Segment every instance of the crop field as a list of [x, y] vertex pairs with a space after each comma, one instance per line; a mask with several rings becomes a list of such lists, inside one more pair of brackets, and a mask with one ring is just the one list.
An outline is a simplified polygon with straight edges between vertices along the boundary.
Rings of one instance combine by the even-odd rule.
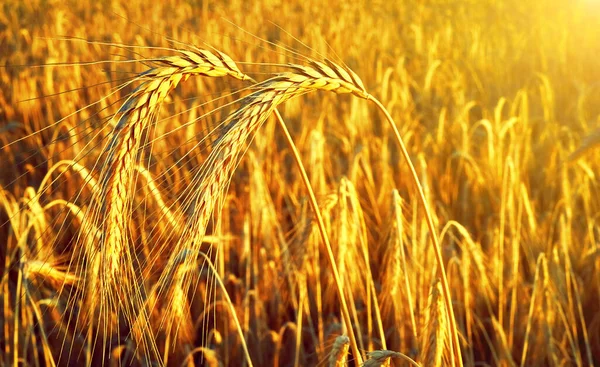
[[600, 148], [600, 1], [587, 0], [253, 1], [0, 0], [0, 366], [275, 366], [434, 366], [600, 366]]

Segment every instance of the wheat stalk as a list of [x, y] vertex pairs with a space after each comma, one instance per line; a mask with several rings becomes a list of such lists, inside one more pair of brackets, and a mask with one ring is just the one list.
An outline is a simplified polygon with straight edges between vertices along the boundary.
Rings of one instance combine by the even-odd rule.
[[388, 121], [400, 148], [401, 152], [407, 163], [410, 170], [412, 179], [416, 186], [420, 200], [423, 206], [425, 213], [426, 222], [432, 238], [437, 268], [442, 284], [442, 292], [449, 324], [450, 331], [452, 338], [449, 344], [451, 352], [451, 365], [455, 365], [462, 366], [462, 359], [459, 336], [453, 309], [451, 295], [442, 254], [441, 246], [429, 207], [428, 202], [418, 176], [399, 131], [393, 119], [381, 102], [372, 96], [368, 98], [373, 102], [385, 116]]

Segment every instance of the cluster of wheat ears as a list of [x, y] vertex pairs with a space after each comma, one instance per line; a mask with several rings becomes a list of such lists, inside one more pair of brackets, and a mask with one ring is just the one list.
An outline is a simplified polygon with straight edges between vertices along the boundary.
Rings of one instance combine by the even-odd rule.
[[[65, 271], [54, 266], [52, 258], [40, 259], [38, 253], [24, 263], [26, 277], [48, 276], [64, 290], [65, 285], [76, 285], [69, 296], [68, 306], [81, 308], [80, 313], [94, 327], [91, 338], [109, 338], [118, 329], [120, 316], [129, 329], [138, 352], [146, 362], [160, 360], [150, 319], [159, 299], [166, 304], [160, 325], [170, 333], [179, 334], [180, 315], [185, 307], [180, 302], [195, 280], [190, 271], [200, 259], [210, 262], [201, 251], [209, 221], [223, 196], [248, 142], [270, 115], [275, 114], [283, 130], [288, 131], [277, 107], [289, 99], [320, 90], [341, 94], [348, 93], [375, 103], [386, 116], [409, 165], [426, 211], [428, 206], [416, 173], [394, 122], [381, 103], [366, 91], [361, 79], [350, 69], [328, 60], [321, 62], [306, 58], [307, 66], [289, 64], [289, 71], [258, 83], [242, 72], [231, 58], [218, 50], [191, 48], [174, 50], [174, 55], [146, 61], [152, 65], [149, 69], [121, 86], [139, 82], [113, 118], [107, 145], [102, 149], [106, 156], [99, 164], [99, 178], [95, 177], [75, 161], [58, 163], [50, 168], [44, 181], [53, 181], [52, 173], [59, 169], [75, 169], [93, 191], [89, 210], [85, 211], [68, 202], [63, 203], [81, 222], [81, 230], [76, 236], [74, 247], [79, 253], [71, 258]], [[191, 179], [191, 189], [183, 201], [186, 216], [175, 216], [160, 197], [160, 192], [153, 187], [153, 180], [143, 165], [143, 137], [156, 121], [161, 106], [179, 83], [192, 77], [233, 78], [251, 82], [250, 93], [239, 100], [240, 107], [229, 115], [212, 134], [212, 150], [196, 176]], [[138, 176], [144, 176], [161, 209], [159, 220], [169, 220], [174, 231], [156, 235], [152, 240], [158, 243], [167, 241], [173, 244], [140, 261], [129, 231], [133, 201], [131, 194]], [[345, 329], [349, 336], [349, 343], [357, 361], [362, 361], [336, 262], [316, 198], [299, 155], [294, 155], [308, 191], [336, 285]], [[453, 339], [449, 345], [457, 352], [450, 355], [460, 361], [459, 345], [446, 276], [437, 235], [433, 235], [443, 293], [435, 296], [445, 301], [443, 305], [432, 306], [437, 318], [450, 320]], [[434, 348], [424, 348], [428, 360], [440, 360], [442, 348], [434, 346], [444, 340], [443, 335], [432, 334]], [[38, 189], [33, 189], [27, 205], [40, 207], [40, 198], [47, 190], [47, 182], [43, 182]], [[159, 272], [158, 279], [150, 297], [146, 295], [144, 272]], [[238, 329], [248, 365], [252, 365], [242, 331]], [[380, 365], [389, 355], [374, 355], [369, 358]], [[40, 227], [36, 240], [44, 238], [46, 229]], [[10, 221], [17, 220], [19, 210], [10, 214]], [[18, 362], [19, 354], [15, 344], [14, 363]], [[164, 266], [157, 266], [158, 257], [164, 258]], [[232, 315], [239, 329], [239, 323], [232, 308]], [[433, 221], [428, 214], [428, 223], [433, 230]], [[27, 238], [26, 233], [20, 233], [16, 238]], [[294, 143], [290, 138], [289, 145], [295, 151]], [[415, 364], [409, 357], [396, 353]], [[185, 337], [186, 332], [181, 331], [180, 337]], [[18, 257], [29, 258], [26, 253]], [[142, 261], [142, 267], [135, 264]]]
[[[75, 38], [32, 39], [25, 30], [13, 35], [9, 15], [0, 31], [0, 42], [15, 36], [14, 50], [41, 42], [49, 54], [62, 53], [53, 44], [83, 45], [89, 55], [103, 48], [118, 50], [125, 59], [63, 62], [22, 58], [15, 51], [1, 70], [0, 79], [12, 88], [0, 88], [0, 155], [6, 167], [0, 175], [0, 364], [43, 366], [70, 365], [134, 365], [361, 366], [594, 365], [600, 352], [600, 306], [599, 195], [594, 164], [581, 160], [600, 139], [597, 132], [588, 136], [578, 150], [570, 142], [550, 146], [557, 136], [541, 132], [530, 116], [539, 113], [547, 123], [556, 121], [557, 98], [547, 75], [536, 74], [535, 88], [523, 87], [510, 100], [500, 96], [489, 110], [483, 102], [468, 101], [466, 76], [453, 64], [429, 57], [439, 51], [434, 39], [425, 53], [422, 24], [415, 25], [415, 54], [429, 53], [422, 83], [408, 75], [405, 59], [386, 69], [378, 60], [377, 81], [365, 83], [339, 56], [307, 56], [281, 44], [253, 36], [278, 61], [234, 58], [212, 46], [168, 41], [169, 46], [157, 47]], [[61, 79], [65, 69], [75, 82], [97, 65], [108, 80], [84, 87]], [[430, 108], [437, 114], [434, 133], [424, 133], [414, 122]], [[593, 93], [587, 90], [575, 104], [583, 116]], [[485, 56], [483, 41], [469, 45], [468, 53]], [[548, 164], [543, 171], [531, 167], [537, 154]], [[470, 65], [473, 89], [485, 89]], [[449, 25], [438, 34], [452, 40]], [[29, 11], [15, 5], [15, 14]]]

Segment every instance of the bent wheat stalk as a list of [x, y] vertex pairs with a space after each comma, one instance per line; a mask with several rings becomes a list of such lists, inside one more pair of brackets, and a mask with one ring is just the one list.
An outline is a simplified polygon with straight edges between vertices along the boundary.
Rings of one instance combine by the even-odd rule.
[[[312, 91], [323, 90], [339, 93], [352, 93], [363, 98], [368, 96], [361, 81], [352, 71], [344, 69], [328, 61], [328, 64], [313, 61], [310, 66], [291, 65], [292, 72], [285, 73], [255, 85], [256, 91], [241, 100], [242, 107], [230, 115], [224, 123], [211, 153], [203, 165], [200, 177], [198, 177], [199, 186], [190, 206], [191, 213], [185, 230], [175, 248], [174, 254], [186, 248], [191, 249], [193, 253], [198, 253], [209, 220], [219, 199], [227, 187], [234, 170], [242, 155], [245, 142], [254, 134], [279, 105], [290, 99]], [[334, 275], [342, 308], [342, 314], [350, 336], [354, 355], [358, 362], [362, 363], [362, 358], [352, 331], [351, 321], [332, 251], [326, 240], [328, 256]], [[318, 208], [313, 208], [318, 213]]]
[[338, 290], [344, 323], [349, 336], [347, 337], [352, 347], [357, 363], [361, 364], [363, 358], [358, 347], [358, 344], [353, 330], [349, 311], [343, 291], [343, 287], [329, 238], [327, 234], [324, 221], [313, 189], [303, 164], [301, 160], [300, 155], [286, 126], [279, 112], [275, 111], [279, 124], [285, 136], [301, 175], [303, 181], [309, 195], [309, 201], [312, 209], [315, 215], [321, 238], [326, 248], [335, 283]]
[[[450, 324], [450, 330], [452, 337], [452, 342], [450, 343], [452, 364], [456, 361], [462, 366], [462, 357], [460, 351], [460, 345], [457, 328], [452, 306], [451, 296], [438, 237], [422, 186], [400, 134], [392, 117], [379, 100], [367, 93], [361, 80], [349, 69], [345, 69], [329, 61], [327, 65], [316, 62], [312, 63], [313, 68], [294, 66], [295, 69], [306, 76], [318, 78], [320, 72], [322, 77], [319, 81], [313, 81], [314, 85], [323, 84], [323, 88], [317, 89], [331, 90], [340, 93], [348, 92], [371, 101], [378, 107], [385, 116], [393, 131], [402, 153], [410, 169], [413, 180], [418, 190], [419, 196], [425, 210], [427, 222], [434, 244], [434, 250], [442, 284], [444, 302]], [[336, 75], [341, 78], [340, 89], [335, 89], [332, 85]], [[330, 255], [334, 276], [339, 284], [339, 277], [333, 263], [333, 255]], [[353, 339], [353, 334], [349, 333], [352, 343], [354, 354], [359, 355], [355, 350], [356, 343]], [[340, 300], [344, 300], [343, 294], [339, 293]], [[341, 287], [338, 283], [338, 289], [341, 293]], [[313, 208], [317, 214], [318, 212], [314, 205]], [[323, 237], [324, 228], [321, 232]]]
[[[312, 91], [323, 90], [339, 93], [351, 93], [357, 96], [374, 102], [385, 115], [393, 130], [402, 152], [409, 166], [421, 200], [425, 208], [428, 225], [433, 239], [437, 261], [444, 292], [444, 298], [450, 322], [454, 345], [451, 343], [453, 365], [455, 358], [461, 365], [460, 347], [451, 302], [451, 297], [447, 280], [439, 243], [428, 206], [416, 172], [393, 120], [382, 104], [375, 98], [366, 92], [364, 85], [358, 76], [350, 70], [339, 66], [328, 60], [324, 63], [311, 61], [310, 66], [290, 65], [292, 72], [285, 73], [255, 85], [257, 91], [242, 99], [242, 107], [230, 115], [222, 126], [220, 135], [216, 142], [213, 150], [204, 165], [199, 180], [198, 195], [192, 199], [191, 211], [184, 235], [180, 237], [174, 253], [178, 253], [184, 248], [191, 248], [193, 252], [199, 252], [199, 247], [210, 217], [218, 200], [226, 189], [234, 169], [242, 156], [244, 143], [253, 135], [279, 105], [290, 99]], [[349, 312], [345, 304], [345, 299], [332, 251], [328, 248], [328, 257], [336, 283], [344, 320], [348, 327], [353, 353], [360, 364], [362, 358], [355, 340], [352, 336]], [[318, 208], [314, 207], [315, 213], [318, 218]]]
[[380, 101], [370, 95], [367, 98], [377, 105], [388, 121], [393, 131], [402, 153], [407, 162], [411, 172], [411, 176], [417, 188], [421, 202], [424, 208], [428, 227], [431, 234], [431, 238], [433, 239], [434, 251], [442, 285], [443, 295], [446, 310], [450, 326], [450, 331], [452, 338], [450, 345], [452, 364], [458, 363], [459, 367], [463, 365], [457, 327], [452, 305], [452, 300], [441, 250], [441, 247], [438, 236], [423, 189], [404, 143], [393, 119]]

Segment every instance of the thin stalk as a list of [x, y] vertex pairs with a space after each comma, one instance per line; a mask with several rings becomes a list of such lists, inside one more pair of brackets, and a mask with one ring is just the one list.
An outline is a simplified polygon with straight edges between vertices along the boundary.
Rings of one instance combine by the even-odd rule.
[[418, 340], [417, 331], [416, 320], [415, 322], [413, 303], [408, 275], [406, 263], [406, 259], [403, 241], [403, 230], [402, 207], [402, 199], [396, 189], [393, 193], [393, 198], [396, 202], [394, 204], [395, 210], [395, 217], [398, 234], [400, 251], [401, 251], [402, 270], [404, 273], [405, 289], [406, 287], [408, 306], [409, 304], [410, 317], [414, 340], [417, 341]]
[[231, 315], [235, 324], [238, 334], [240, 338], [240, 342], [249, 367], [253, 367], [253, 366], [247, 346], [239, 319], [238, 319], [236, 311], [226, 289], [218, 272], [207, 255], [202, 252], [198, 254], [205, 259], [208, 266], [213, 273], [217, 282], [221, 288], [227, 304], [229, 306]]
[[428, 227], [434, 244], [434, 250], [442, 283], [444, 295], [444, 300], [448, 316], [450, 322], [451, 332], [453, 342], [450, 345], [452, 353], [452, 366], [457, 360], [459, 367], [463, 365], [457, 328], [452, 305], [450, 290], [442, 255], [441, 248], [437, 234], [424, 192], [413, 164], [404, 143], [393, 119], [381, 102], [371, 95], [367, 98], [377, 105], [377, 106], [386, 117], [393, 131], [402, 153], [407, 162], [424, 208]]
[[309, 196], [309, 201], [316, 218], [321, 237], [327, 251], [329, 261], [333, 274], [340, 301], [342, 315], [350, 341], [352, 352], [358, 365], [363, 365], [363, 358], [357, 344], [352, 325], [349, 311], [344, 294], [340, 277], [331, 245], [325, 227], [324, 223], [316, 198], [305, 169], [301, 160], [300, 155], [286, 126], [279, 112], [275, 109], [275, 114], [279, 124], [287, 140], [294, 157]]
[[[15, 295], [15, 309], [13, 321], [14, 323], [14, 328], [13, 341], [14, 345], [13, 352], [13, 366], [18, 366], [19, 358], [19, 336], [20, 334], [19, 325], [21, 310], [21, 302], [23, 299], [23, 290], [22, 285], [23, 271], [22, 264], [23, 263], [19, 264], [19, 268], [17, 280], [17, 285]], [[18, 255], [17, 259], [22, 259], [22, 249], [19, 243]]]
[[301, 344], [302, 336], [303, 314], [303, 308], [306, 296], [306, 286], [307, 288], [306, 279], [304, 276], [300, 276], [299, 287], [299, 304], [297, 316], [296, 340], [295, 351], [294, 367], [298, 367], [299, 365]]

